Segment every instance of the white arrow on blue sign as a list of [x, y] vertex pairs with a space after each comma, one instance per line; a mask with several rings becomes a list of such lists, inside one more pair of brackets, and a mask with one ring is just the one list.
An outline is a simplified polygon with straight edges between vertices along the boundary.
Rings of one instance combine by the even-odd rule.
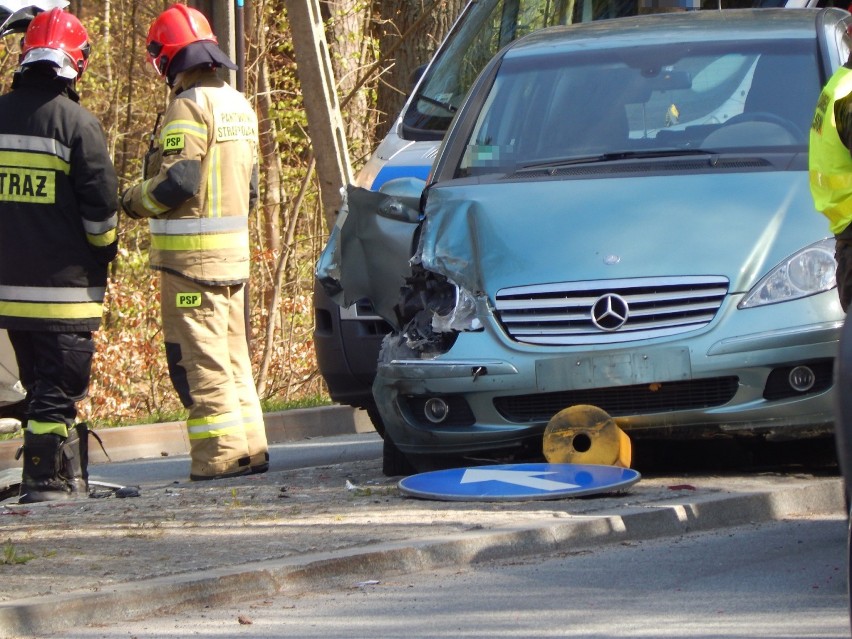
[[450, 501], [494, 501], [559, 499], [565, 497], [577, 497], [603, 493], [624, 491], [638, 481], [641, 476], [637, 471], [613, 466], [581, 464], [555, 464], [537, 463], [482, 466], [435, 471], [413, 475], [402, 479], [398, 485], [401, 492], [408, 495], [428, 499]]

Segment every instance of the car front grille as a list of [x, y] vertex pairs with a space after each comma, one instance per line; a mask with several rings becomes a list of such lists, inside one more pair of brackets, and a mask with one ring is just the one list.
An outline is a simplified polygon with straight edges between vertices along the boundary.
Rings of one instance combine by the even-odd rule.
[[579, 390], [516, 396], [499, 397], [494, 400], [495, 409], [507, 420], [518, 423], [537, 421], [548, 421], [561, 410], [574, 405], [585, 404], [597, 406], [612, 416], [635, 415], [688, 410], [696, 410], [723, 405], [732, 400], [739, 386], [738, 378], [734, 376], [716, 378], [668, 382], [650, 385], [646, 384], [606, 388]]
[[728, 278], [717, 276], [696, 276], [571, 282], [515, 287], [499, 290], [495, 301], [497, 318], [511, 338], [521, 343], [561, 346], [592, 344], [611, 344], [673, 335], [699, 329], [712, 321], [728, 291]]

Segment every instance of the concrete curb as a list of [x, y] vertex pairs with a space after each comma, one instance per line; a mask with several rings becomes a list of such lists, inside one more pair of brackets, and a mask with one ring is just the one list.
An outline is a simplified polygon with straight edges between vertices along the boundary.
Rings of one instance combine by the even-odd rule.
[[[95, 442], [90, 442], [90, 460], [93, 464], [107, 462], [185, 454], [189, 453], [189, 443], [184, 422], [168, 422], [164, 423], [101, 429], [95, 431], [102, 440], [109, 459], [104, 454]], [[268, 441], [273, 444], [325, 436], [363, 433], [375, 431], [365, 411], [354, 409], [348, 406], [334, 405], [314, 408], [298, 409], [264, 414]], [[0, 441], [0, 471], [20, 467], [21, 463], [13, 458], [21, 443], [20, 439]]]
[[354, 582], [510, 556], [548, 553], [627, 541], [637, 541], [783, 519], [794, 516], [841, 514], [844, 506], [841, 481], [822, 479], [797, 487], [783, 487], [770, 491], [708, 495], [690, 502], [671, 500], [607, 515], [577, 516], [553, 525], [530, 527], [507, 527], [487, 532], [475, 531], [439, 538], [380, 544], [340, 552], [312, 554], [124, 584], [99, 591], [49, 595], [0, 603], [0, 631], [3, 637], [54, 632], [77, 625], [115, 623], [167, 611], [174, 612], [207, 605], [224, 605], [244, 600], [335, 586], [352, 586]]

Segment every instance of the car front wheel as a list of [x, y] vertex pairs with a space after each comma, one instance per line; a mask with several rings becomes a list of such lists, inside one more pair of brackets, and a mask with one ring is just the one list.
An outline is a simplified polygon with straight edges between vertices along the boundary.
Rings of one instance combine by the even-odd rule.
[[383, 436], [383, 461], [382, 470], [384, 475], [389, 477], [400, 476], [408, 476], [416, 473], [417, 471], [408, 459], [398, 448], [389, 435], [386, 432]]

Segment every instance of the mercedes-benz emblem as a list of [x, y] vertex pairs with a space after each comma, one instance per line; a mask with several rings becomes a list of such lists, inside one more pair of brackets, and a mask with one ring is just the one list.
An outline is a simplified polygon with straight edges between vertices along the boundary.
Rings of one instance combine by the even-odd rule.
[[591, 308], [591, 318], [594, 325], [598, 328], [605, 331], [615, 331], [623, 327], [627, 322], [629, 315], [629, 309], [627, 301], [619, 295], [613, 293], [609, 293], [602, 296], [595, 301]]

